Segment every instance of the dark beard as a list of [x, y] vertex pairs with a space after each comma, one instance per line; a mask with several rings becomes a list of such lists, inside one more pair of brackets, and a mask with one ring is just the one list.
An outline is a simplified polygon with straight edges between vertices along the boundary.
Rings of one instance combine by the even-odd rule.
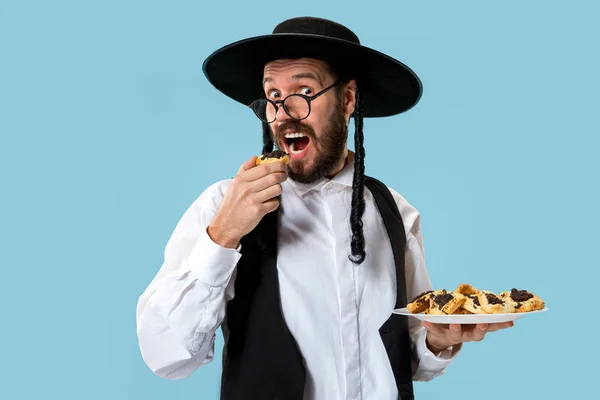
[[[327, 176], [337, 168], [343, 159], [348, 133], [348, 129], [342, 107], [339, 105], [334, 111], [330, 121], [317, 141], [314, 131], [310, 126], [294, 120], [284, 123], [279, 126], [278, 133], [290, 128], [297, 132], [307, 135], [310, 139], [310, 145], [314, 146], [316, 151], [316, 156], [313, 163], [310, 167], [306, 166], [303, 160], [295, 161], [291, 161], [287, 168], [288, 177], [295, 181], [302, 183], [311, 183]], [[282, 141], [286, 139], [279, 133], [276, 142], [279, 148], [283, 150]]]

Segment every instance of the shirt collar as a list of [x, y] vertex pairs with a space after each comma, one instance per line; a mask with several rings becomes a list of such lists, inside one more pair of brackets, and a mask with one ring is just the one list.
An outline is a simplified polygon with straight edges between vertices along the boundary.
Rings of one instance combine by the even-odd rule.
[[341, 191], [344, 187], [348, 187], [352, 188], [354, 169], [354, 153], [349, 150], [346, 160], [346, 164], [340, 172], [331, 179], [326, 178], [322, 178], [314, 182], [308, 183], [302, 183], [291, 180], [291, 179], [286, 180], [296, 193], [301, 197], [313, 190], [320, 190], [325, 185], [329, 183], [337, 184]]

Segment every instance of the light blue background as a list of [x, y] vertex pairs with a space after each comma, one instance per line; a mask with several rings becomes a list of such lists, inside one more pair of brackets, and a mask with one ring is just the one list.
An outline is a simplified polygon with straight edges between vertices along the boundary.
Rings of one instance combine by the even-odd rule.
[[135, 307], [138, 298], [160, 267], [164, 246], [181, 215], [209, 184], [233, 175], [241, 163], [260, 150], [260, 125], [250, 111], [212, 89], [200, 71], [203, 59], [220, 46], [245, 37], [267, 33], [281, 20], [298, 15], [315, 15], [334, 19], [354, 29], [364, 43], [408, 63], [424, 81], [424, 95], [419, 105], [406, 115], [365, 122], [367, 172], [401, 192], [422, 214], [427, 261], [434, 286], [451, 288], [463, 281], [498, 292], [515, 286], [535, 291], [546, 300], [551, 312], [522, 318], [511, 330], [489, 335], [482, 343], [469, 344], [443, 377], [415, 386], [418, 399], [480, 397], [484, 398], [581, 399], [595, 389], [598, 353], [597, 311], [599, 202], [598, 119], [599, 100], [598, 6], [591, 1], [420, 1], [370, 1], [360, 4], [320, 1], [282, 2], [119, 1], [1, 1], [0, 6], [0, 96], [1, 246], [0, 399], [217, 399], [221, 354], [218, 350], [215, 361], [184, 381], [167, 381], [154, 376], [140, 358], [135, 331]]

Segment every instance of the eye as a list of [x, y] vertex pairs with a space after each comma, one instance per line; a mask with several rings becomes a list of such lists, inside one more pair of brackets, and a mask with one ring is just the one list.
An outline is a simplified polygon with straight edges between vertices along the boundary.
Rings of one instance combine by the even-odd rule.
[[303, 87], [302, 89], [301, 87], [300, 93], [304, 95], [309, 96], [313, 93], [313, 90], [311, 88], [307, 87]]
[[268, 92], [268, 97], [272, 99], [275, 99], [280, 97], [281, 95], [279, 91], [275, 90], [272, 90]]

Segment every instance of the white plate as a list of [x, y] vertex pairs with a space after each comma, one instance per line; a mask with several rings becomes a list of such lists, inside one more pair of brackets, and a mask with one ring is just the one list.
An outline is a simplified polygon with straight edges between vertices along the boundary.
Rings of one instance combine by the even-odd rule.
[[449, 324], [466, 324], [489, 323], [496, 323], [513, 321], [527, 315], [535, 314], [547, 311], [547, 306], [544, 309], [535, 311], [520, 313], [488, 314], [469, 314], [465, 315], [425, 314], [424, 313], [414, 314], [410, 312], [405, 308], [395, 309], [393, 313], [401, 315], [405, 315], [416, 318], [420, 320], [434, 323]]

